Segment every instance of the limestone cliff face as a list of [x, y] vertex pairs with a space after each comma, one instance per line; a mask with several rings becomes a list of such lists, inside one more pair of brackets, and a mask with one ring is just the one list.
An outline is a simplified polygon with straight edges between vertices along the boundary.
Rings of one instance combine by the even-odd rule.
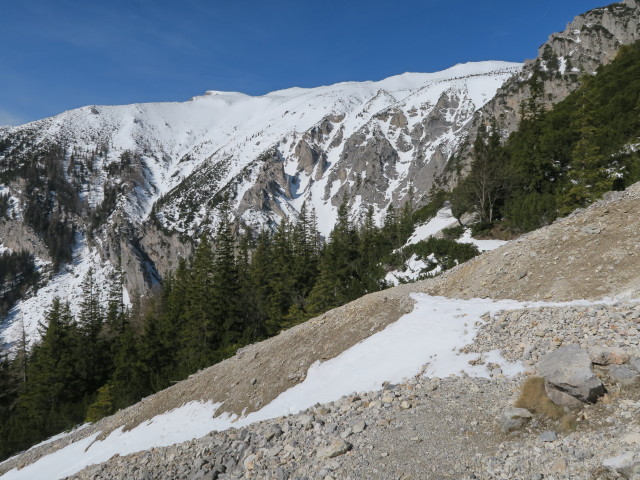
[[[578, 16], [568, 24], [564, 31], [552, 34], [547, 41], [539, 47], [537, 58], [525, 61], [524, 67], [518, 74], [507, 80], [497, 92], [494, 98], [478, 111], [464, 133], [468, 140], [462, 144], [455, 153], [466, 164], [469, 160], [470, 150], [480, 125], [487, 125], [494, 122], [498, 125], [504, 138], [517, 129], [520, 120], [521, 110], [520, 106], [532, 96], [529, 81], [534, 74], [542, 83], [544, 93], [540, 100], [547, 108], [564, 99], [579, 86], [580, 76], [587, 74], [595, 74], [599, 66], [607, 64], [613, 60], [622, 45], [628, 45], [640, 40], [640, 2], [636, 0], [625, 0], [608, 6], [595, 9]], [[451, 185], [457, 181], [455, 176], [445, 180]]]

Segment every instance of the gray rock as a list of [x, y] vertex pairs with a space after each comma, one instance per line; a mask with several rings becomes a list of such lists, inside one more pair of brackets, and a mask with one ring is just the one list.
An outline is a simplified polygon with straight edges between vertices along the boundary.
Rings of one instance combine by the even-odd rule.
[[556, 388], [548, 382], [545, 382], [545, 391], [549, 399], [554, 403], [558, 405], [567, 406], [574, 406], [583, 405], [583, 402], [577, 398]]
[[342, 455], [351, 449], [352, 445], [344, 440], [340, 439], [334, 439], [329, 446], [328, 446], [318, 451], [318, 457], [323, 458], [333, 458]]
[[640, 357], [633, 357], [629, 360], [629, 364], [630, 368], [634, 369], [635, 371], [640, 372]]
[[304, 428], [309, 428], [313, 425], [314, 417], [311, 415], [300, 415], [298, 419], [298, 423]]
[[522, 428], [526, 422], [533, 417], [532, 413], [523, 408], [514, 408], [509, 408], [503, 411], [499, 419], [499, 422], [502, 432], [507, 433]]
[[363, 421], [359, 421], [355, 423], [352, 428], [353, 433], [356, 434], [363, 432], [366, 428], [366, 423]]
[[637, 478], [634, 476], [640, 472], [640, 453], [634, 452], [627, 452], [617, 456], [604, 459], [602, 463], [603, 467], [610, 469], [628, 477]]
[[609, 368], [609, 377], [617, 383], [621, 385], [627, 386], [632, 385], [637, 381], [638, 377], [638, 373], [625, 365], [611, 365]]
[[591, 368], [591, 361], [587, 352], [575, 344], [569, 344], [543, 356], [536, 366], [541, 375], [555, 388], [572, 396], [584, 402], [595, 402], [599, 396], [603, 395], [605, 391], [602, 382], [596, 377]]
[[591, 347], [588, 351], [592, 363], [599, 365], [620, 365], [629, 362], [629, 356], [622, 348], [616, 347]]
[[538, 440], [544, 442], [551, 442], [556, 440], [557, 439], [557, 435], [555, 431], [546, 431], [539, 435]]

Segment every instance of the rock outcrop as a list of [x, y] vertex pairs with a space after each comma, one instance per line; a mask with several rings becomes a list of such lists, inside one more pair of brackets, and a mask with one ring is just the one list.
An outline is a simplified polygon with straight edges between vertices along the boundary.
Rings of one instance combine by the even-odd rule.
[[546, 382], [547, 393], [553, 402], [560, 404], [566, 404], [571, 402], [565, 398], [565, 394], [584, 402], [594, 403], [601, 396], [605, 393], [604, 385], [595, 375], [591, 367], [591, 361], [587, 352], [574, 344], [569, 344], [547, 354], [541, 358], [536, 367]]

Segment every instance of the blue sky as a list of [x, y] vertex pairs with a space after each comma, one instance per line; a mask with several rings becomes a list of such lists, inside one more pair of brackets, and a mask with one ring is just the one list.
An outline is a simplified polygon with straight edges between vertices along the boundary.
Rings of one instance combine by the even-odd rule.
[[156, 101], [184, 101], [207, 90], [234, 90], [256, 95], [292, 86], [309, 87], [351, 80], [377, 80], [407, 71], [432, 72], [466, 61], [493, 60], [519, 61], [536, 56], [537, 47], [554, 31], [562, 30], [575, 15], [609, 2], [586, 0], [484, 0], [395, 0], [327, 0], [323, 1], [291, 0], [250, 1], [246, 0], [22, 0], [1, 2], [0, 27], [0, 124], [19, 124], [88, 104], [116, 104]]

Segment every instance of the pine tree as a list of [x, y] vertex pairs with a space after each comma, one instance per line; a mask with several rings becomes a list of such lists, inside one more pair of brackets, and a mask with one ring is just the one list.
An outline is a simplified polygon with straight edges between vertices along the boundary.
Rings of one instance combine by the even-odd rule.
[[147, 395], [153, 393], [149, 380], [145, 366], [141, 361], [140, 356], [140, 341], [134, 330], [132, 325], [128, 322], [122, 335], [119, 347], [114, 360], [114, 370], [109, 383], [113, 400], [113, 406], [114, 410], [126, 407], [134, 403]]
[[320, 257], [318, 279], [309, 296], [308, 303], [308, 312], [313, 313], [320, 313], [343, 304], [358, 297], [365, 292], [365, 288], [357, 274], [357, 263], [359, 239], [357, 233], [349, 219], [349, 212], [346, 201], [339, 206], [337, 222], [331, 233], [330, 238]]
[[560, 215], [566, 215], [576, 208], [585, 206], [593, 201], [603, 192], [611, 189], [613, 183], [606, 170], [600, 150], [597, 134], [598, 129], [594, 115], [594, 103], [587, 89], [583, 87], [580, 91], [581, 99], [579, 108], [574, 114], [573, 118], [574, 128], [578, 135], [578, 139], [571, 153], [571, 166], [567, 173], [568, 185], [562, 197], [560, 211]]
[[236, 242], [230, 215], [230, 206], [226, 200], [221, 207], [219, 215], [220, 221], [215, 238], [215, 251], [211, 293], [212, 307], [211, 313], [212, 323], [219, 332], [211, 346], [214, 350], [224, 348], [223, 357], [234, 351], [234, 347], [244, 335], [246, 326], [242, 324], [242, 319], [239, 302], [240, 283], [235, 254]]
[[41, 325], [41, 341], [33, 346], [29, 362], [28, 379], [24, 391], [19, 400], [19, 407], [28, 413], [28, 416], [40, 426], [40, 431], [46, 434], [72, 425], [82, 419], [83, 408], [78, 406], [84, 395], [85, 390], [81, 376], [81, 359], [78, 353], [78, 334], [68, 304], [62, 304], [59, 298], [55, 298], [45, 318], [46, 324]]
[[468, 190], [481, 221], [490, 224], [494, 221], [498, 205], [505, 195], [506, 185], [506, 179], [504, 174], [505, 166], [505, 158], [502, 152], [499, 135], [496, 127], [492, 126], [488, 133], [484, 126], [479, 129], [474, 145], [473, 161], [471, 167], [471, 171], [464, 181], [465, 186]]
[[269, 298], [271, 297], [273, 277], [271, 267], [271, 261], [273, 257], [272, 236], [268, 230], [264, 230], [257, 235], [249, 269], [249, 277], [248, 281], [249, 287], [249, 291], [253, 292], [251, 296], [256, 317], [254, 321], [261, 326], [266, 335], [273, 335], [273, 324], [270, 329], [267, 325], [269, 322]]
[[214, 253], [210, 242], [207, 236], [203, 234], [197, 247], [189, 272], [188, 286], [185, 291], [184, 310], [181, 316], [179, 362], [188, 371], [194, 371], [205, 366], [208, 362], [211, 350], [219, 346], [221, 333], [220, 326], [215, 324], [212, 315], [215, 301], [213, 297]]
[[87, 411], [86, 418], [87, 422], [95, 423], [102, 418], [112, 414], [115, 411], [114, 406], [114, 401], [112, 387], [110, 384], [106, 384], [98, 389], [98, 393], [95, 402], [90, 405]]
[[271, 336], [277, 333], [286, 325], [285, 318], [296, 297], [295, 285], [294, 260], [292, 228], [286, 218], [282, 219], [273, 237], [271, 257], [271, 274], [268, 280], [271, 285], [270, 293], [268, 299], [268, 320], [266, 325], [267, 331]]
[[82, 299], [78, 319], [78, 326], [82, 339], [79, 343], [82, 359], [81, 377], [84, 383], [84, 391], [93, 392], [106, 381], [111, 369], [109, 346], [103, 333], [104, 317], [100, 299], [100, 288], [96, 282], [94, 269], [90, 268], [85, 276], [82, 285]]
[[123, 333], [127, 320], [127, 309], [124, 300], [123, 292], [124, 290], [124, 272], [119, 261], [112, 276], [108, 297], [106, 318], [106, 324], [108, 328], [110, 338], [113, 340], [118, 338]]

